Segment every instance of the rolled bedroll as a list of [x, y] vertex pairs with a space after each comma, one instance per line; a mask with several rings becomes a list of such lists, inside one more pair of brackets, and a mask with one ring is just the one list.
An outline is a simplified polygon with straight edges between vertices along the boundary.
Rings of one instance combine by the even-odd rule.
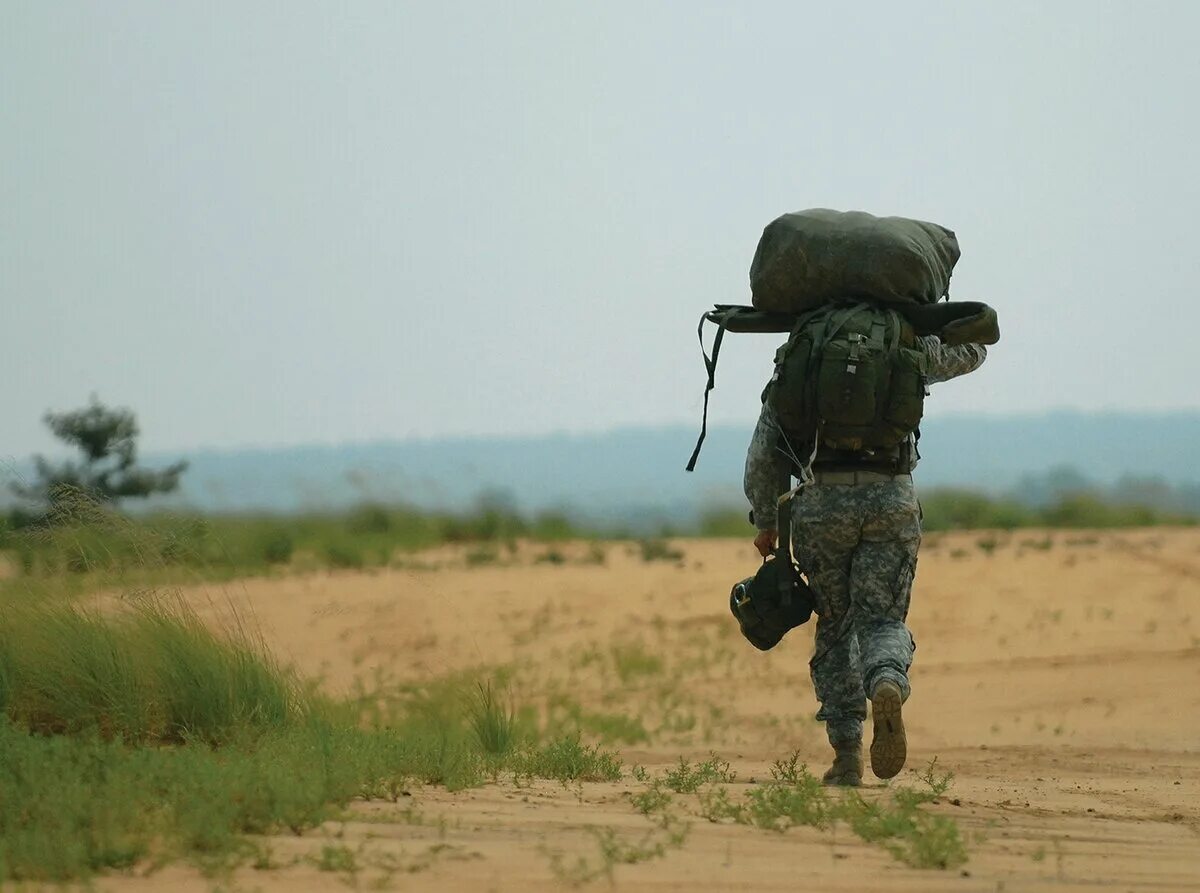
[[[913, 326], [916, 335], [937, 335], [947, 344], [976, 343], [988, 345], [998, 342], [1000, 333], [996, 313], [987, 303], [973, 301], [950, 301], [929, 305], [901, 304], [893, 308]], [[703, 315], [704, 319], [730, 332], [739, 333], [790, 333], [799, 321], [799, 314], [759, 310], [752, 306], [719, 304]]]

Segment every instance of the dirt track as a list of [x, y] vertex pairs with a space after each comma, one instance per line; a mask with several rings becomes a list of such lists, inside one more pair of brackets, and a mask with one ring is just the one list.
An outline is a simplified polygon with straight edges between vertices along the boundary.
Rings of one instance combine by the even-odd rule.
[[[910, 618], [917, 642], [913, 697], [905, 708], [912, 769], [936, 759], [956, 776], [953, 787], [932, 810], [957, 817], [970, 840], [970, 862], [955, 871], [912, 870], [849, 832], [794, 829], [782, 834], [692, 818], [684, 846], [637, 865], [617, 865], [612, 876], [621, 890], [892, 890], [917, 891], [1200, 890], [1200, 530], [1166, 532], [965, 534], [926, 538]], [[730, 761], [742, 786], [765, 777], [768, 764], [796, 749], [819, 772], [827, 757], [807, 674], [812, 626], [795, 631], [775, 652], [761, 656], [737, 637], [724, 603], [729, 585], [757, 564], [748, 541], [683, 542], [684, 560], [644, 562], [635, 546], [609, 545], [604, 565], [586, 564], [586, 545], [564, 550], [564, 564], [533, 563], [544, 547], [531, 547], [510, 566], [467, 567], [454, 550], [420, 556], [420, 565], [385, 572], [253, 581], [188, 593], [199, 604], [230, 598], [250, 607], [274, 648], [337, 691], [376, 674], [407, 679], [512, 663], [518, 699], [565, 693], [589, 708], [643, 714], [651, 741], [621, 748], [625, 762], [661, 771], [682, 755], [696, 760], [713, 751]], [[354, 806], [355, 820], [271, 843], [281, 862], [315, 851], [334, 835], [370, 865], [372, 854], [390, 854], [404, 868], [389, 878], [389, 890], [560, 890], [550, 853], [594, 858], [597, 845], [587, 826], [612, 828], [621, 839], [637, 840], [649, 827], [627, 796], [642, 787], [630, 780], [575, 788], [544, 781], [523, 789], [504, 783], [458, 793], [418, 788], [400, 805], [377, 803]], [[369, 889], [371, 869], [351, 878], [300, 861], [271, 871], [240, 870], [233, 881], [244, 890], [345, 890], [347, 882]], [[211, 889], [214, 883], [181, 866], [143, 878], [110, 878], [103, 890]], [[663, 669], [621, 675], [601, 658], [629, 642], [662, 659]]]

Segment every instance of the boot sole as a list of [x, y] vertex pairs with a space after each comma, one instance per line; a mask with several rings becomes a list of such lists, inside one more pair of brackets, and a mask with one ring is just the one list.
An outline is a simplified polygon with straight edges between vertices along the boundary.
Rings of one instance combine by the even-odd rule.
[[905, 764], [907, 753], [906, 736], [901, 713], [902, 699], [899, 689], [890, 683], [879, 686], [872, 699], [873, 738], [870, 750], [872, 772], [881, 779], [891, 778], [898, 774]]

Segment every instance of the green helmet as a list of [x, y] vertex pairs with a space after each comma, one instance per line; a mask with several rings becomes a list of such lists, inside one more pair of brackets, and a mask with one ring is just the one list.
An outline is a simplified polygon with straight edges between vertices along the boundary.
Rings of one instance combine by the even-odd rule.
[[755, 575], [736, 584], [730, 593], [730, 609], [738, 623], [743, 636], [755, 647], [763, 651], [773, 648], [788, 631], [808, 621], [813, 613], [814, 603], [812, 592], [793, 564], [790, 574], [780, 572], [785, 566], [773, 555], [766, 560]]

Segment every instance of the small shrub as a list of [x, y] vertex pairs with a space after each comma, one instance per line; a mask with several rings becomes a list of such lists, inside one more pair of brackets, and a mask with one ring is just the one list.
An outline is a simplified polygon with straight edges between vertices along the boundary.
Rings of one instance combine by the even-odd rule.
[[671, 546], [665, 539], [646, 539], [639, 542], [640, 555], [644, 562], [663, 561], [677, 562], [683, 560], [685, 554], [680, 550]]
[[477, 567], [494, 564], [499, 560], [499, 555], [496, 549], [490, 545], [481, 545], [469, 550], [465, 554], [465, 561], [468, 567]]
[[976, 541], [976, 546], [987, 555], [993, 554], [998, 547], [1002, 545], [1002, 541], [998, 537], [992, 536], [987, 536], [981, 538]]
[[274, 532], [265, 539], [262, 544], [262, 559], [268, 565], [282, 565], [290, 562], [295, 549], [295, 543], [291, 536], [284, 530]]
[[672, 801], [671, 795], [664, 790], [659, 782], [655, 782], [642, 791], [633, 795], [631, 801], [638, 812], [647, 816], [665, 810]]
[[386, 509], [379, 505], [367, 504], [359, 507], [351, 512], [346, 519], [346, 528], [353, 534], [363, 535], [388, 533], [392, 528], [392, 520]]
[[324, 845], [314, 862], [318, 870], [326, 872], [339, 872], [351, 874], [355, 873], [358, 869], [357, 859], [354, 851], [343, 845]]
[[361, 569], [366, 565], [365, 557], [361, 549], [344, 542], [333, 542], [326, 545], [324, 555], [326, 561], [330, 567], [338, 569]]

